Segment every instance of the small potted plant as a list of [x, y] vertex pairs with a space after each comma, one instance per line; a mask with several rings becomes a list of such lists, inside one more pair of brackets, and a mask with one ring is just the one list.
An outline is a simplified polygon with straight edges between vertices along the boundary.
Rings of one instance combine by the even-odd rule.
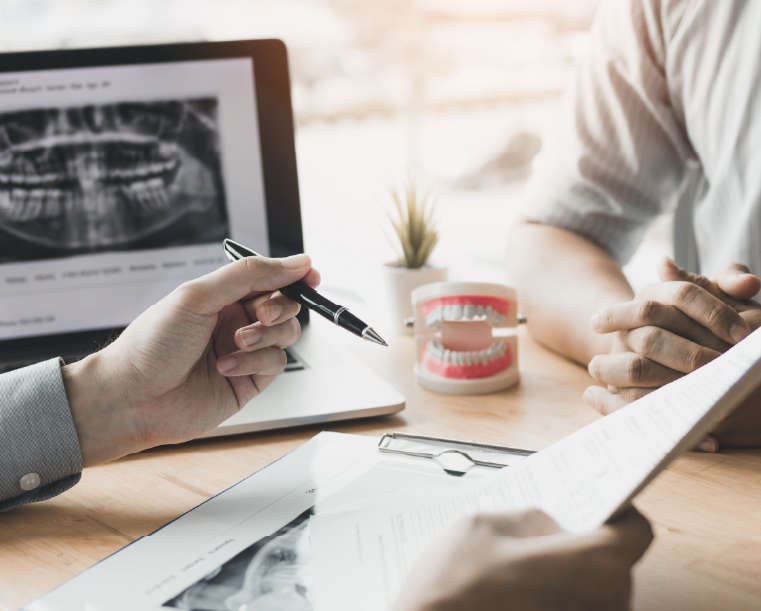
[[396, 260], [384, 266], [385, 281], [389, 302], [390, 314], [394, 332], [398, 334], [411, 332], [406, 325], [406, 320], [412, 316], [411, 293], [416, 287], [432, 282], [446, 280], [447, 268], [432, 266], [429, 262], [430, 256], [438, 242], [439, 238], [434, 219], [435, 203], [430, 195], [421, 194], [414, 185], [410, 184], [403, 190], [392, 190], [391, 197], [394, 203], [394, 210], [389, 216], [394, 235], [393, 241], [399, 254]]

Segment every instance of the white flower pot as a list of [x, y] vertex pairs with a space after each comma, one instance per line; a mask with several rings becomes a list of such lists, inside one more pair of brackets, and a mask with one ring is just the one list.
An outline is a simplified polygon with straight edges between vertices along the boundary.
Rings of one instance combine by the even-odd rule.
[[386, 264], [383, 271], [384, 275], [384, 282], [388, 307], [388, 322], [390, 331], [395, 335], [412, 335], [413, 331], [411, 327], [406, 327], [406, 321], [413, 316], [411, 301], [411, 292], [416, 288], [425, 284], [447, 280], [447, 268], [443, 267], [428, 266], [412, 269], [390, 264]]

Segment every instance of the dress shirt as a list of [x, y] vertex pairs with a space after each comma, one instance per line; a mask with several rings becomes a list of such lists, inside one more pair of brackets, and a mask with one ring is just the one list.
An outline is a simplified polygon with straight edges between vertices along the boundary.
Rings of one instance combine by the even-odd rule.
[[0, 375], [0, 511], [11, 509], [25, 503], [44, 500], [61, 493], [78, 482], [83, 465], [78, 436], [69, 407], [62, 376], [60, 359], [53, 359]]
[[761, 2], [744, 0], [605, 0], [600, 3], [587, 50], [577, 69], [558, 127], [546, 134], [543, 152], [528, 192], [526, 217], [573, 231], [602, 246], [623, 264], [632, 255], [650, 221], [663, 212], [675, 212], [674, 245], [676, 262], [692, 271], [713, 275], [732, 262], [746, 263], [755, 273], [761, 273], [761, 34]]

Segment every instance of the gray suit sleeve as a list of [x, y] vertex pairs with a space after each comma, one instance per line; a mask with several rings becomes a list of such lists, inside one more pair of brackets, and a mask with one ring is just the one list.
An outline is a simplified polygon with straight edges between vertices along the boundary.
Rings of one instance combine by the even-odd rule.
[[82, 459], [78, 436], [69, 407], [62, 376], [60, 358], [47, 361], [0, 375], [0, 511], [5, 511], [26, 503], [48, 499], [66, 490], [79, 481], [82, 468]]

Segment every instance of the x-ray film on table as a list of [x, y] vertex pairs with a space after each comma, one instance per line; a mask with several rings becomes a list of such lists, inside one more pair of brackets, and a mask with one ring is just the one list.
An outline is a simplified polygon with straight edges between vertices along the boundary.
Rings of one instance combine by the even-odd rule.
[[481, 481], [481, 474], [467, 478], [447, 476], [437, 463], [384, 454], [377, 450], [378, 438], [323, 432], [299, 448], [150, 535], [141, 538], [28, 606], [31, 610], [67, 610], [176, 609], [219, 610], [264, 609], [268, 611], [314, 609], [310, 525], [314, 515], [359, 511], [375, 506], [391, 495], [402, 494], [419, 502]]

